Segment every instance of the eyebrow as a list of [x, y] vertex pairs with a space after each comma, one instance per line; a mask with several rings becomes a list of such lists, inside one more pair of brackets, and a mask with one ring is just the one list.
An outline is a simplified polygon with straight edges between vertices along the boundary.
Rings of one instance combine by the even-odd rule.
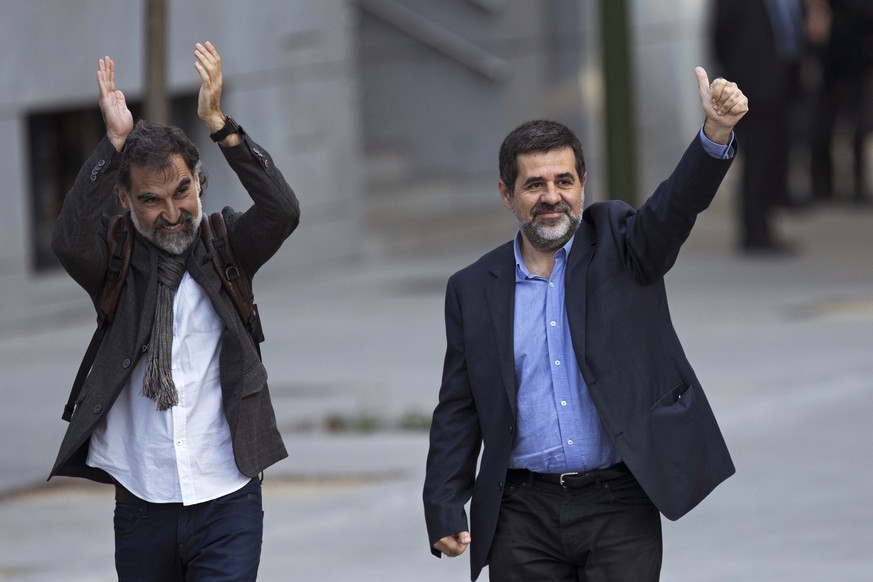
[[[568, 178], [574, 182], [576, 178], [572, 172], [563, 172], [565, 173], [558, 174], [555, 179], [556, 181]], [[546, 181], [542, 176], [532, 176], [527, 179], [522, 185], [522, 187], [526, 187], [531, 183], [539, 181]]]
[[[179, 192], [189, 187], [192, 183], [192, 179], [188, 177], [183, 177], [179, 182], [174, 190], [174, 194]], [[154, 192], [148, 191], [144, 191], [137, 193], [137, 200], [146, 200], [155, 198], [159, 198]]]

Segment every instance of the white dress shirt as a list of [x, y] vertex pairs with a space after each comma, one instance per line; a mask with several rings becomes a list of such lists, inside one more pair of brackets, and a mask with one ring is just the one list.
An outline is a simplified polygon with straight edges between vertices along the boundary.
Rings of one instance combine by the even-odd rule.
[[172, 373], [178, 396], [179, 403], [165, 412], [158, 411], [154, 401], [141, 395], [148, 353], [141, 357], [131, 374], [130, 381], [92, 435], [87, 464], [104, 470], [134, 495], [149, 502], [194, 504], [215, 499], [239, 489], [251, 479], [239, 473], [235, 462], [230, 432], [223, 410], [219, 371], [222, 324], [203, 290], [186, 271], [175, 294], [172, 357]]

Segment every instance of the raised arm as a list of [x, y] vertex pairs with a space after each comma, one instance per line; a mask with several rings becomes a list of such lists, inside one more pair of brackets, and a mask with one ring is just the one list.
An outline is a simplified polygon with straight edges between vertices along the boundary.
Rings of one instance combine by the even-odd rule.
[[115, 65], [111, 58], [107, 56], [98, 61], [97, 81], [99, 92], [99, 106], [106, 126], [107, 136], [117, 151], [122, 151], [127, 137], [133, 128], [133, 117], [127, 106], [124, 94], [117, 88], [115, 80]]
[[[201, 78], [202, 83], [198, 98], [198, 115], [208, 128], [211, 134], [223, 128], [226, 122], [226, 117], [221, 108], [222, 76], [221, 57], [212, 43], [208, 41], [204, 44], [197, 43], [195, 47], [195, 55], [197, 59], [195, 66]], [[233, 133], [218, 142], [223, 147], [231, 147], [240, 144], [243, 138], [237, 133]]]

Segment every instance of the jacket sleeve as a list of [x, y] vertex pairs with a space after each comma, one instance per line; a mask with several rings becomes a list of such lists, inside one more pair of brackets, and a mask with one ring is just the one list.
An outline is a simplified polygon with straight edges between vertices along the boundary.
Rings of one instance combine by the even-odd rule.
[[52, 235], [52, 249], [69, 275], [95, 299], [102, 288], [107, 267], [106, 230], [106, 209], [113, 197], [113, 191], [121, 156], [105, 135], [80, 170], [72, 187], [66, 196]]
[[254, 203], [245, 213], [235, 213], [229, 208], [223, 209], [230, 237], [233, 242], [235, 253], [250, 277], [277, 252], [284, 241], [299, 225], [300, 211], [298, 199], [266, 150], [252, 140], [247, 134], [243, 134], [243, 142], [231, 148], [221, 148], [223, 154]]
[[651, 284], [661, 279], [674, 264], [682, 245], [690, 234], [698, 214], [708, 208], [733, 160], [716, 158], [705, 152], [699, 134], [687, 148], [682, 158], [670, 176], [660, 184], [656, 190], [636, 212], [623, 205], [610, 205], [610, 223], [618, 226], [614, 229], [625, 265], [630, 269], [635, 280], [641, 284]]
[[[447, 343], [443, 375], [438, 404], [433, 414], [423, 496], [428, 536], [431, 544], [449, 535], [468, 530], [468, 522], [464, 506], [471, 498], [475, 479], [476, 465], [482, 441], [480, 425], [467, 373], [461, 306], [451, 278], [447, 288], [445, 312]], [[430, 547], [433, 554], [439, 556], [439, 552]]]

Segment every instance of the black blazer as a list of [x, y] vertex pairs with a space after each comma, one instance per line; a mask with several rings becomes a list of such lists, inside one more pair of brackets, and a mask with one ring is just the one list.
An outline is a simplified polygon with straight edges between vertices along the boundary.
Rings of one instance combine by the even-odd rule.
[[[669, 519], [679, 519], [735, 470], [710, 407], [676, 335], [668, 310], [663, 275], [671, 268], [698, 215], [708, 207], [732, 161], [712, 158], [704, 151], [698, 137], [690, 146], [675, 170], [638, 211], [619, 201], [595, 203], [585, 211], [568, 260], [565, 301], [575, 354], [593, 400], [613, 445], [659, 510]], [[517, 391], [513, 351], [513, 320], [515, 267], [512, 243], [508, 242], [452, 276], [448, 282], [445, 311], [447, 344], [439, 403], [434, 411], [423, 499], [430, 543], [469, 528], [472, 580], [476, 579], [487, 560], [497, 521], [516, 422]], [[470, 528], [463, 505], [472, 498]], [[475, 473], [481, 449], [481, 465]]]

